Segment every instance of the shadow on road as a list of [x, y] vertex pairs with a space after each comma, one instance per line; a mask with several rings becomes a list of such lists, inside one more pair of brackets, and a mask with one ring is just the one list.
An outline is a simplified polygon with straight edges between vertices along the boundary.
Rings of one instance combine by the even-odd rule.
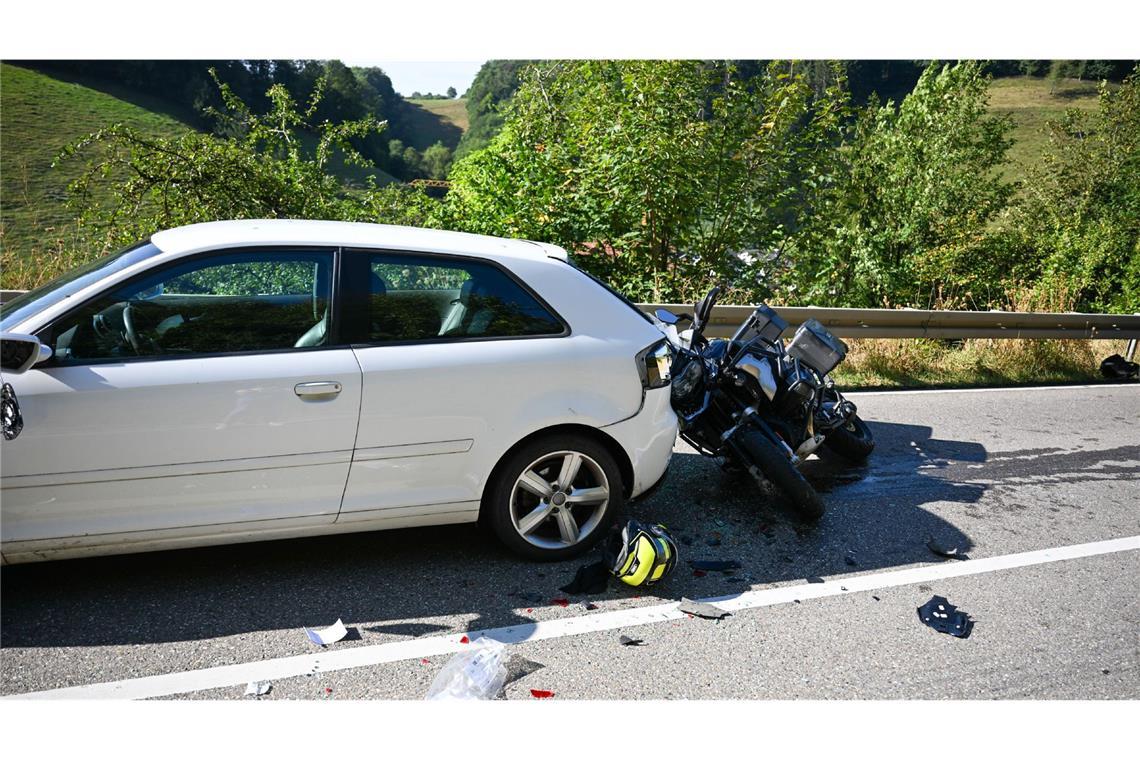
[[[550, 604], [584, 560], [552, 564], [528, 564], [508, 554], [474, 525], [325, 537], [16, 566], [2, 570], [2, 647], [65, 647], [189, 641], [241, 634], [327, 625], [339, 618], [361, 632], [361, 639], [349, 646], [532, 622], [525, 610]], [[980, 497], [997, 477], [1021, 477], [1038, 457], [1017, 458], [1016, 452], [1002, 452], [1002, 463], [994, 467], [980, 443], [932, 439], [928, 427], [871, 422], [878, 446], [868, 465], [854, 466], [825, 457], [805, 463], [805, 473], [824, 494], [829, 510], [817, 525], [801, 525], [776, 496], [694, 454], [676, 454], [666, 485], [650, 499], [627, 508], [633, 516], [665, 523], [682, 543], [682, 562], [668, 581], [647, 590], [633, 590], [616, 583], [592, 601], [633, 597], [667, 600], [727, 595], [759, 585], [938, 561], [924, 545], [929, 537], [967, 552], [972, 546], [966, 530]], [[735, 573], [694, 577], [684, 559], [737, 559], [743, 567]], [[935, 502], [956, 504], [952, 523], [923, 508]], [[1050, 472], [1064, 474], [1065, 457], [1054, 457]], [[467, 622], [454, 627], [451, 615], [466, 616]]]

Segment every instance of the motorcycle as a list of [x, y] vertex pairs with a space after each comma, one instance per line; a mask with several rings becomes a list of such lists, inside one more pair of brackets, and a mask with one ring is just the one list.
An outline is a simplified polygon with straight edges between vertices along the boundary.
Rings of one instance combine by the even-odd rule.
[[[698, 452], [750, 473], [757, 482], [769, 481], [785, 493], [802, 516], [816, 520], [825, 512], [822, 500], [797, 466], [822, 446], [851, 461], [862, 463], [875, 447], [871, 431], [857, 413], [857, 407], [837, 390], [829, 374], [844, 360], [848, 347], [813, 318], [804, 322], [786, 344], [781, 337], [789, 325], [773, 309], [761, 303], [728, 340], [703, 337], [721, 288], [715, 287], [695, 307], [693, 315], [677, 315], [660, 308], [655, 315], [673, 346], [674, 358], [671, 370], [671, 401], [679, 419], [681, 437]], [[691, 320], [691, 329], [679, 334], [677, 325]]]

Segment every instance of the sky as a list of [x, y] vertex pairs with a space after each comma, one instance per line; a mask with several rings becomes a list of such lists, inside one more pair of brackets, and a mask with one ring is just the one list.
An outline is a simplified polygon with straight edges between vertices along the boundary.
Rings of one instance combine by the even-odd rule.
[[396, 91], [406, 97], [417, 91], [423, 93], [445, 94], [448, 87], [454, 87], [461, 97], [469, 87], [484, 61], [447, 61], [443, 62], [423, 61], [382, 61], [360, 58], [341, 58], [342, 62], [349, 66], [362, 67], [379, 67], [389, 76]]

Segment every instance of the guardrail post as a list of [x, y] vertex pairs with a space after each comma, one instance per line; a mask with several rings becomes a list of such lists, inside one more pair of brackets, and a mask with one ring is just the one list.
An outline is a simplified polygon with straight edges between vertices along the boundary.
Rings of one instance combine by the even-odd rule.
[[1137, 347], [1137, 338], [1133, 338], [1128, 341], [1125, 358], [1129, 361], [1134, 361]]

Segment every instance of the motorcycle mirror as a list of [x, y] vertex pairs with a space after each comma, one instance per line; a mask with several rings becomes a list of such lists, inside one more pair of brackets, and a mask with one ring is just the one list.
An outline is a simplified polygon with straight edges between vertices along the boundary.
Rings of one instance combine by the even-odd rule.
[[657, 319], [663, 323], [669, 325], [676, 325], [680, 320], [678, 316], [667, 310], [659, 307], [654, 313]]

